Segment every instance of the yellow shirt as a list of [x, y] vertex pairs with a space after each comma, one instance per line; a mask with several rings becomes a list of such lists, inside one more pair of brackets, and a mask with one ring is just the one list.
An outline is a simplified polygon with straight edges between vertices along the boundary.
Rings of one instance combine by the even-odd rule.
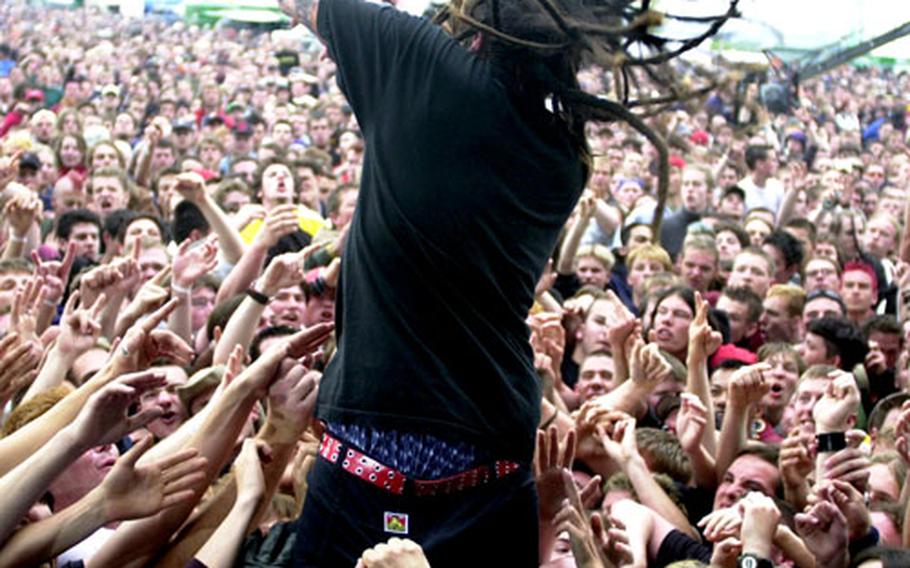
[[[322, 228], [327, 226], [327, 222], [320, 214], [305, 206], [300, 205], [298, 210], [299, 228], [312, 237]], [[260, 219], [253, 219], [240, 233], [241, 237], [246, 245], [252, 243], [256, 236], [263, 226], [264, 221]]]

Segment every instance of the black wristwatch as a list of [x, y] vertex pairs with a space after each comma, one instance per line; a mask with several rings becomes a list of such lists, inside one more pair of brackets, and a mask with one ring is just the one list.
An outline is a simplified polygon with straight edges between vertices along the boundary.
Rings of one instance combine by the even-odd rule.
[[772, 563], [769, 559], [760, 557], [751, 553], [744, 553], [739, 556], [737, 560], [737, 568], [774, 568]]

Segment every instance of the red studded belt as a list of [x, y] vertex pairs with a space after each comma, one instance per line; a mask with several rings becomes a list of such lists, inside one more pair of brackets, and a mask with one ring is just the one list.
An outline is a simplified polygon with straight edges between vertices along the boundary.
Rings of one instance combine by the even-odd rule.
[[435, 480], [420, 480], [409, 478], [399, 471], [387, 466], [352, 448], [337, 438], [324, 433], [318, 455], [335, 465], [340, 461], [340, 467], [345, 471], [373, 485], [397, 495], [402, 495], [407, 491], [416, 496], [423, 497], [450, 494], [470, 489], [507, 476], [519, 469], [519, 464], [511, 461], [499, 460], [490, 465], [484, 465], [447, 477]]

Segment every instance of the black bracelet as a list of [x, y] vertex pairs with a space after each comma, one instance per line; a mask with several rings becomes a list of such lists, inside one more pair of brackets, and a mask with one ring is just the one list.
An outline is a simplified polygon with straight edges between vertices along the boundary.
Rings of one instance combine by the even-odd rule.
[[546, 420], [538, 429], [546, 431], [549, 427], [555, 420], [559, 413], [559, 409], [555, 409], [551, 417]]
[[264, 306], [266, 306], [269, 302], [269, 297], [262, 293], [251, 288], [249, 288], [245, 291], [247, 295], [256, 302]]
[[845, 434], [844, 432], [831, 432], [831, 433], [816, 434], [817, 448], [817, 452], [835, 452], [843, 449], [847, 446]]

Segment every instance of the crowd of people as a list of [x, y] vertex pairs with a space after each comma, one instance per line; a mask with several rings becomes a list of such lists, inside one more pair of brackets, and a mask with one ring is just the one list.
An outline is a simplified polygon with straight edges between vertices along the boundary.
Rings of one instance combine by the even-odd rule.
[[[366, 143], [358, 119], [337, 83], [345, 81], [319, 43], [293, 34], [198, 28], [154, 18], [131, 20], [91, 9], [48, 10], [10, 1], [0, 6], [0, 207], [2, 211], [0, 277], [0, 490], [8, 497], [0, 517], [0, 565], [291, 566], [311, 469], [318, 460], [337, 460], [314, 410], [322, 373], [336, 352], [335, 305], [350, 228], [357, 212]], [[757, 83], [738, 90], [728, 85], [648, 119], [670, 148], [670, 184], [656, 233], [658, 151], [625, 123], [589, 123], [585, 132], [592, 159], [586, 186], [541, 277], [527, 324], [542, 395], [533, 472], [536, 482], [540, 567], [666, 566], [910, 566], [907, 474], [910, 457], [910, 155], [906, 74], [844, 66], [803, 84], [788, 113], [771, 113], [761, 102]], [[401, 518], [385, 513], [390, 541], [362, 551], [359, 566], [429, 566]], [[595, 67], [581, 70], [578, 81], [589, 94], [616, 95], [615, 74]]]

